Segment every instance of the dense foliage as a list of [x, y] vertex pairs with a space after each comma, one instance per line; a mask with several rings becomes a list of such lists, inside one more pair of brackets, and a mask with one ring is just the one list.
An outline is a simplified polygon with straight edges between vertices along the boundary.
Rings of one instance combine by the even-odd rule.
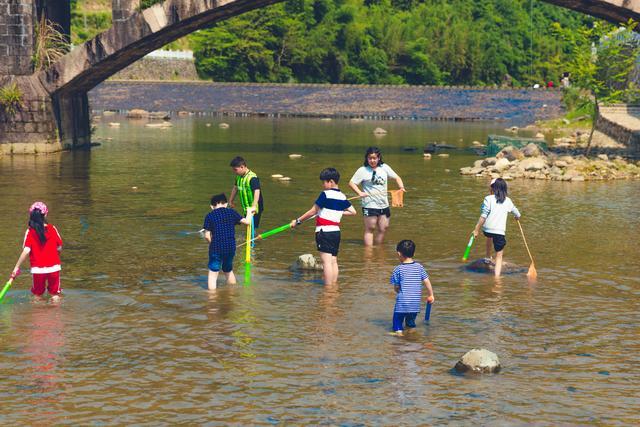
[[[565, 35], [591, 29], [596, 21], [591, 17], [535, 0], [289, 0], [282, 3], [228, 20], [190, 35], [186, 41], [171, 44], [176, 48], [190, 47], [194, 50], [198, 71], [202, 77], [220, 81], [364, 83], [379, 84], [456, 84], [483, 85], [511, 83], [517, 86], [551, 81], [558, 82], [563, 72], [569, 71], [576, 46]], [[85, 7], [89, 0], [72, 0], [74, 42], [78, 44], [110, 26], [110, 12], [94, 7]], [[142, 0], [143, 9], [160, 0]], [[589, 51], [590, 43], [576, 47]], [[581, 42], [587, 43], [586, 38], [576, 38]]]
[[364, 83], [389, 84], [501, 84], [510, 79], [515, 85], [558, 81], [568, 62], [569, 49], [565, 40], [557, 37], [553, 24], [572, 31], [592, 27], [594, 20], [587, 16], [537, 1], [516, 0], [290, 0], [283, 3], [237, 17], [191, 35], [191, 44], [195, 52], [198, 70], [202, 76], [222, 81]]

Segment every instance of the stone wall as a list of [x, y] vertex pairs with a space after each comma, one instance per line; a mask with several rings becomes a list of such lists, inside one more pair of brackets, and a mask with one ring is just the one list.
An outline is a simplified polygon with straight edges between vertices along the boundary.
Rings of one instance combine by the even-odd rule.
[[[20, 76], [12, 79], [22, 93], [22, 104], [16, 113], [11, 115], [0, 108], [0, 153], [4, 154], [43, 153], [58, 151], [63, 148], [59, 141], [53, 109], [53, 104], [49, 95], [33, 76]], [[0, 85], [8, 83], [9, 78], [0, 78]]]
[[170, 59], [164, 58], [152, 58], [146, 57], [137, 61], [121, 71], [115, 74], [111, 79], [116, 80], [156, 80], [171, 81], [198, 80], [197, 74], [193, 60]]
[[617, 141], [627, 146], [627, 156], [635, 158], [640, 158], [640, 107], [636, 106], [618, 105], [611, 105], [613, 106], [600, 107], [598, 118], [596, 122], [596, 129], [607, 135]]
[[33, 35], [33, 29], [35, 9], [34, 0], [0, 0], [0, 76], [7, 75], [27, 75], [32, 73]]

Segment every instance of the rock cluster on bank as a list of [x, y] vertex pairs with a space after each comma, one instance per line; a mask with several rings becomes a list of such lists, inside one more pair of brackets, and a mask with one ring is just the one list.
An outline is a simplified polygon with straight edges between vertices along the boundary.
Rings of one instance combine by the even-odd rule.
[[601, 154], [594, 158], [588, 158], [582, 155], [575, 156], [542, 151], [536, 144], [532, 143], [520, 149], [510, 146], [506, 147], [494, 157], [490, 157], [476, 161], [472, 167], [464, 167], [459, 170], [462, 175], [470, 175], [480, 177], [502, 178], [507, 180], [517, 178], [563, 181], [607, 180], [620, 179], [640, 179], [640, 162], [636, 163], [630, 162], [619, 156], [610, 158], [605, 154]]

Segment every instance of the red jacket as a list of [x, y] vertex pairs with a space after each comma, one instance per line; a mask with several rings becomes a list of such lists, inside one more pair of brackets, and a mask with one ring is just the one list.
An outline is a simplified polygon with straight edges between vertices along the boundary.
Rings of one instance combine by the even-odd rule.
[[46, 242], [42, 244], [36, 230], [30, 227], [26, 232], [23, 247], [30, 247], [30, 253], [31, 273], [38, 274], [49, 273], [61, 270], [60, 263], [61, 265], [58, 247], [62, 247], [63, 243], [60, 235], [56, 227], [50, 224], [45, 224], [45, 230]]

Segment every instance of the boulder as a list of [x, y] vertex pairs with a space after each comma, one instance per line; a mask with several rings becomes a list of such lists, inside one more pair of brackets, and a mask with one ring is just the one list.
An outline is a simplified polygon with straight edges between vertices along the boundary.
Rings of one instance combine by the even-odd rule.
[[126, 117], [129, 118], [136, 119], [147, 118], [149, 114], [149, 112], [145, 110], [141, 109], [132, 109], [127, 113]]
[[509, 168], [510, 164], [509, 160], [505, 158], [502, 158], [497, 160], [492, 169], [496, 170], [497, 171], [502, 171], [508, 168]]
[[475, 146], [483, 146], [483, 144], [478, 141], [472, 141], [472, 145]]
[[523, 153], [525, 157], [537, 157], [541, 155], [542, 155], [542, 151], [537, 145], [533, 143], [530, 143], [522, 149], [522, 153]]
[[485, 167], [490, 166], [495, 164], [497, 160], [496, 157], [488, 157], [482, 161], [481, 166]]
[[219, 128], [223, 129], [227, 129], [231, 126], [229, 124], [225, 123], [221, 123], [217, 126], [219, 126]]
[[448, 158], [449, 156], [449, 154], [445, 153], [441, 153], [437, 155], [439, 156], [437, 157]]
[[535, 138], [538, 139], [544, 139], [545, 137], [545, 135], [543, 133], [539, 132], [537, 134], [536, 132]]
[[537, 157], [530, 157], [532, 158], [527, 158], [523, 160], [518, 163], [518, 168], [524, 171], [538, 171], [543, 169], [546, 167], [546, 163], [545, 159]]
[[455, 368], [457, 372], [486, 373], [497, 373], [501, 369], [501, 365], [497, 355], [489, 350], [483, 349], [476, 349], [474, 348], [468, 352], [456, 363]]
[[525, 157], [523, 153], [519, 149], [515, 148], [512, 146], [506, 146], [501, 152], [505, 158], [506, 158], [510, 161], [519, 160], [523, 159]]
[[373, 132], [376, 135], [386, 135], [387, 133], [387, 131], [385, 129], [377, 127]]
[[429, 153], [423, 153], [423, 158], [426, 159], [431, 159], [432, 157], [433, 156]]
[[569, 165], [568, 164], [566, 161], [562, 160], [557, 160], [554, 164], [555, 167], [561, 168], [565, 168]]
[[293, 271], [322, 271], [322, 265], [314, 255], [310, 254], [304, 254], [299, 256], [290, 268]]
[[600, 154], [596, 157], [599, 159], [604, 161], [608, 161], [609, 159], [607, 155], [608, 154]]
[[304, 157], [300, 154], [289, 154], [289, 158], [294, 159], [298, 159]]
[[473, 167], [482, 167], [482, 164], [484, 160], [476, 160]]
[[[464, 270], [471, 272], [489, 274], [494, 274], [495, 270], [495, 263], [487, 259], [479, 259], [465, 265]], [[527, 272], [527, 268], [519, 266], [515, 264], [509, 262], [503, 261], [502, 270], [502, 274], [517, 274]]]

